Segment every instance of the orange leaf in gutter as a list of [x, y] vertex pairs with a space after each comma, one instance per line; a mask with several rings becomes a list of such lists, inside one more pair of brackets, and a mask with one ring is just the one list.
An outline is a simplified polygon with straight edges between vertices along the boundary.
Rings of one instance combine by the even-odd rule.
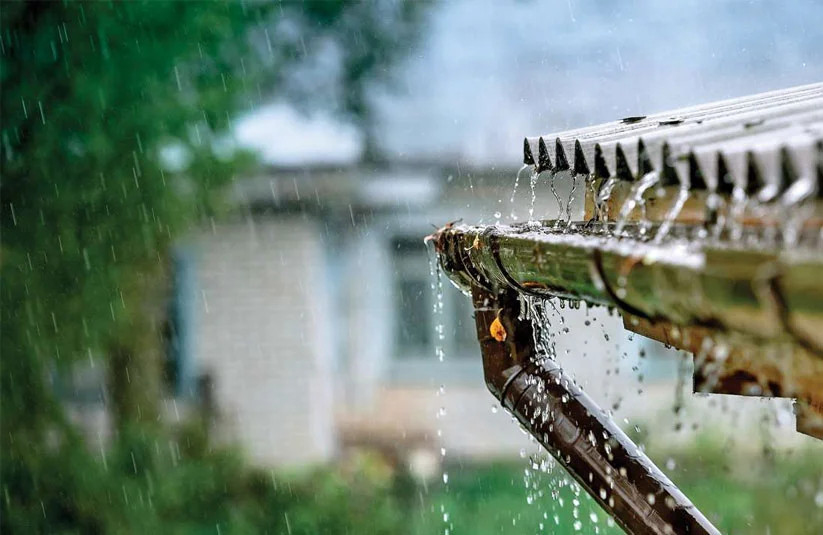
[[495, 318], [490, 326], [490, 334], [493, 338], [499, 342], [505, 342], [507, 337], [507, 333], [504, 326], [500, 320], [499, 315]]

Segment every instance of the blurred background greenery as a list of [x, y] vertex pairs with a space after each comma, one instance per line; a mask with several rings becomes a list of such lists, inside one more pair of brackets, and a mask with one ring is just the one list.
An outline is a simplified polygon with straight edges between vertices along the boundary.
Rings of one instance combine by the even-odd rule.
[[[198, 432], [189, 428], [182, 438], [179, 452], [154, 447], [161, 436], [131, 434], [122, 438], [102, 463], [92, 459], [79, 446], [58, 457], [32, 453], [26, 464], [33, 473], [16, 475], [19, 481], [5, 479], [4, 533], [158, 533], [181, 534], [229, 533], [350, 534], [418, 534], [443, 532], [444, 516], [462, 532], [489, 535], [503, 533], [622, 533], [599, 508], [558, 466], [539, 454], [527, 462], [463, 463], [449, 467], [450, 484], [423, 485], [376, 453], [360, 452], [335, 465], [294, 473], [277, 473], [248, 466], [235, 451], [210, 451]], [[724, 534], [762, 533], [766, 526], [779, 527], [779, 534], [815, 535], [823, 519], [818, 492], [823, 461], [809, 452], [783, 462], [747, 456], [740, 458], [706, 435], [693, 446], [674, 455], [666, 451], [664, 465], [679, 465], [677, 483]]]
[[[2, 340], [2, 531], [22, 533], [197, 532], [198, 526], [219, 526], [222, 521], [259, 530], [284, 523], [284, 513], [274, 515], [274, 524], [262, 520], [269, 509], [294, 504], [294, 524], [315, 533], [325, 524], [366, 522], [343, 514], [351, 489], [333, 474], [317, 476], [323, 487], [294, 487], [295, 496], [278, 493], [232, 457], [182, 454], [167, 478], [170, 461], [150, 450], [172, 431], [158, 424], [164, 341], [160, 316], [167, 300], [170, 246], [179, 235], [221, 210], [219, 194], [227, 183], [255, 163], [252, 154], [218, 150], [233, 117], [266, 99], [281, 98], [302, 107], [328, 108], [369, 132], [369, 109], [364, 96], [366, 84], [390, 80], [390, 66], [406, 51], [417, 32], [428, 2], [413, 1], [390, 5], [335, 1], [270, 3], [150, 1], [108, 2], [57, 2], [3, 2], [0, 8], [0, 83], [2, 87]], [[80, 359], [93, 360], [108, 369], [107, 395], [118, 432], [108, 466], [95, 462], [62, 411], [53, 379]], [[317, 100], [296, 75], [312, 61], [307, 51], [320, 41], [333, 41], [341, 53], [336, 102]], [[174, 172], [162, 152], [171, 146], [190, 158], [185, 172]], [[362, 491], [367, 501], [380, 502], [379, 481], [365, 480]], [[327, 516], [311, 520], [311, 504], [324, 503], [330, 498]]]

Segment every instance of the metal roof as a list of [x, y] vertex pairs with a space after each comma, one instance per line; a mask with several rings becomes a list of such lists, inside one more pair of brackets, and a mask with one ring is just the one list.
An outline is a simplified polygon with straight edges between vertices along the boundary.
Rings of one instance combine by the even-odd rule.
[[537, 137], [527, 137], [524, 141], [524, 163], [537, 166], [538, 171], [569, 169], [576, 173], [633, 180], [651, 171], [664, 172], [664, 181], [683, 183], [692, 188], [725, 189], [736, 185], [751, 191], [767, 186], [779, 193], [800, 177], [821, 179], [823, 156], [823, 82], [645, 116], [627, 117], [618, 121]]

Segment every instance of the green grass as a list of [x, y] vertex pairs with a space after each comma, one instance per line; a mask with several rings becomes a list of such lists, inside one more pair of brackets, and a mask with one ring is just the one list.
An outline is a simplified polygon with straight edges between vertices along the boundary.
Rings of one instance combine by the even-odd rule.
[[[623, 530], [610, 524], [598, 505], [582, 491], [576, 496], [569, 478], [557, 464], [547, 473], [529, 474], [530, 493], [523, 474], [528, 462], [517, 463], [465, 464], [448, 467], [449, 483], [421, 494], [411, 532], [416, 535], [443, 533], [446, 526], [452, 534], [465, 533], [474, 535], [547, 533], [558, 535], [581, 533], [620, 534]], [[799, 453], [783, 459], [754, 456], [744, 458], [734, 457], [720, 448], [704, 442], [695, 444], [689, 451], [662, 457], [674, 463], [675, 468], [667, 471], [686, 494], [724, 534], [817, 535], [823, 532], [823, 459], [811, 453]], [[448, 515], [448, 522], [444, 524], [441, 506]], [[579, 531], [575, 530], [575, 521], [580, 521]], [[579, 504], [575, 518], [575, 497]], [[594, 512], [596, 523], [589, 517]]]
[[700, 441], [688, 452], [671, 457], [677, 465], [671, 476], [696, 505], [709, 517], [722, 532], [732, 535], [743, 534], [820, 535], [823, 531], [823, 461], [818, 448], [814, 451], [796, 452], [790, 456], [784, 454], [737, 456], [705, 441]]
[[[417, 535], [443, 533], [446, 526], [440, 508], [441, 504], [449, 515], [450, 533], [462, 533], [480, 535], [519, 533], [550, 533], [558, 535], [581, 533], [573, 528], [578, 521], [584, 533], [595, 533], [594, 526], [598, 526], [600, 534], [621, 534], [620, 528], [608, 526], [606, 516], [595, 502], [581, 491], [578, 496], [566, 482], [570, 480], [562, 474], [562, 469], [555, 467], [550, 474], [530, 472], [529, 479], [531, 492], [527, 492], [524, 473], [527, 461], [515, 464], [467, 465], [450, 467], [449, 487], [442, 487], [429, 494], [415, 519], [413, 533]], [[596, 524], [591, 518], [592, 513], [597, 518]], [[574, 500], [580, 504], [575, 509]], [[531, 504], [527, 498], [532, 495]]]

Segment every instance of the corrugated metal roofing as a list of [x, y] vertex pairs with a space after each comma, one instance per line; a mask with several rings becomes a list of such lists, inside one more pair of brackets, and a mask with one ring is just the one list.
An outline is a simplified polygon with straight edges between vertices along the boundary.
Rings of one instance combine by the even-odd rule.
[[823, 82], [640, 117], [627, 117], [618, 121], [524, 140], [524, 163], [537, 166], [538, 171], [570, 169], [576, 173], [633, 180], [651, 171], [663, 172], [665, 182], [680, 182], [694, 188], [705, 188], [722, 191], [736, 185], [769, 200], [800, 178], [820, 180], [823, 166]]

